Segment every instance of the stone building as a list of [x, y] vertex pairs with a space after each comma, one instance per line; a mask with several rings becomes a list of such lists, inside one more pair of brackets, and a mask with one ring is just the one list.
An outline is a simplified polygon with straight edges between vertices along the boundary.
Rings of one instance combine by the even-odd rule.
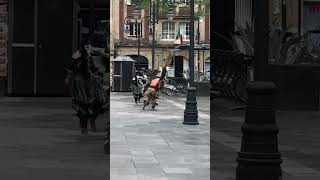
[[[111, 25], [111, 36], [113, 37], [115, 50], [119, 56], [129, 56], [135, 60], [135, 65], [139, 64], [139, 68], [152, 69], [156, 69], [162, 65], [164, 59], [166, 59], [169, 54], [168, 50], [171, 50], [180, 45], [180, 41], [177, 37], [179, 30], [183, 37], [183, 44], [188, 46], [190, 30], [189, 25], [190, 18], [189, 7], [183, 4], [178, 6], [175, 10], [175, 15], [172, 21], [169, 21], [165, 15], [158, 15], [158, 22], [155, 27], [155, 39], [156, 43], [155, 50], [155, 59], [152, 61], [152, 27], [149, 23], [149, 18], [150, 13], [148, 8], [142, 10], [140, 19], [144, 17], [144, 21], [138, 21], [138, 26], [133, 18], [132, 13], [134, 8], [131, 4], [131, 0], [111, 0]], [[195, 43], [210, 45], [210, 30], [209, 17], [204, 17], [203, 19], [195, 20], [195, 37], [196, 35]], [[176, 70], [180, 72], [176, 74], [182, 74], [183, 72], [188, 70], [188, 64], [189, 54], [187, 49], [175, 51], [172, 65]], [[209, 69], [209, 59], [210, 55], [208, 49], [207, 51], [195, 50], [195, 70], [203, 72], [204, 69]], [[140, 58], [138, 58], [138, 43], [137, 34], [141, 28], [142, 30], [140, 48]], [[200, 36], [199, 41], [197, 34], [198, 26]], [[125, 23], [128, 19], [132, 22], [126, 25]]]
[[[319, 22], [320, 14], [320, 0], [271, 0], [269, 5], [270, 13], [270, 24], [280, 27], [285, 28], [290, 27], [290, 31], [302, 33], [308, 31], [316, 29], [320, 29], [320, 20]], [[251, 23], [253, 19], [254, 15], [254, 0], [235, 0], [235, 17], [237, 24], [243, 25], [247, 22]]]

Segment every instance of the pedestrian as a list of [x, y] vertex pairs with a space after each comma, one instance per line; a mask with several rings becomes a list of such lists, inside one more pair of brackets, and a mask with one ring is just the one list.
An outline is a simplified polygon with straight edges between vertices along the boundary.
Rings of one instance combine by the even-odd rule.
[[88, 122], [90, 121], [91, 128], [93, 132], [96, 132], [96, 126], [95, 122], [98, 115], [106, 110], [107, 104], [107, 97], [106, 93], [103, 88], [103, 79], [95, 66], [92, 58], [83, 44], [78, 51], [73, 54], [71, 64], [67, 68], [68, 74], [66, 80], [66, 84], [71, 84], [72, 106], [75, 111], [77, 116], [80, 120], [81, 134], [86, 135], [88, 134]]
[[[151, 76], [150, 80], [150, 84], [149, 84], [147, 89], [144, 95], [144, 104], [143, 109], [151, 103], [153, 108], [158, 105], [157, 98], [158, 98], [157, 93], [160, 89], [162, 82], [162, 80], [166, 77], [167, 67], [171, 62], [172, 58], [170, 54], [169, 56], [164, 64], [164, 66], [160, 68], [160, 72], [155, 75], [156, 76]], [[155, 74], [154, 72], [153, 74]]]

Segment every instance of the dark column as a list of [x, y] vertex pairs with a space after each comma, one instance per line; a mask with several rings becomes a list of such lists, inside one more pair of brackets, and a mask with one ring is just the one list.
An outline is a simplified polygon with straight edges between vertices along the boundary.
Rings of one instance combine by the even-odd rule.
[[[200, 43], [200, 30], [199, 29], [200, 25], [200, 21], [199, 23], [200, 19], [198, 19], [198, 23], [197, 26], [198, 24], [197, 31], [198, 43], [197, 43], [199, 47]], [[200, 51], [198, 48], [198, 64], [197, 62], [198, 66], [198, 70], [200, 73]], [[203, 71], [204, 73], [204, 70]]]
[[228, 38], [230, 38], [230, 33], [231, 35], [234, 31], [234, 27], [235, 9], [235, 4], [234, 0], [217, 0], [213, 2], [215, 3], [211, 3], [212, 9], [211, 14], [211, 18], [210, 18], [212, 26], [213, 27], [210, 33], [211, 33], [212, 41], [213, 49], [227, 50], [231, 50], [233, 49], [231, 45], [224, 39], [220, 36], [218, 35], [222, 35]]
[[94, 35], [95, 23], [95, 11], [94, 2], [91, 2], [90, 5], [90, 28], [89, 26], [90, 30], [89, 28], [90, 34], [90, 40], [93, 41], [94, 37], [93, 33]]
[[269, 48], [269, 1], [267, 0], [260, 0], [255, 2], [255, 23], [254, 21], [255, 27], [255, 32], [254, 36], [255, 40], [254, 46], [255, 50], [255, 63], [254, 80], [259, 81], [261, 81], [266, 80], [268, 71]]
[[156, 2], [153, 2], [152, 9], [152, 70], [154, 69], [155, 55], [155, 27], [156, 21], [155, 23], [156, 19]]
[[287, 15], [286, 7], [287, 9], [286, 2], [288, 0], [282, 0], [282, 29], [286, 29], [287, 25], [287, 16], [286, 13]]
[[136, 19], [137, 34], [138, 38], [138, 59], [137, 57], [138, 64], [137, 69], [139, 72], [140, 68], [140, 40], [142, 32], [142, 20], [140, 24], [139, 24]]
[[[210, 30], [210, 44], [211, 48], [210, 52], [211, 56], [210, 61], [210, 81], [211, 85], [210, 94], [210, 122], [211, 120], [210, 126], [213, 131], [214, 111], [214, 94], [212, 89], [214, 73], [213, 63], [215, 54], [215, 50], [219, 49], [220, 50], [232, 50], [233, 48], [222, 38], [218, 35], [216, 33], [220, 34], [227, 37], [230, 37], [230, 33], [234, 33], [234, 28], [235, 0], [214, 0], [216, 1], [211, 1], [210, 6], [212, 7], [210, 11], [210, 24], [212, 28]], [[216, 156], [213, 154], [213, 150], [215, 147], [214, 134], [211, 130], [210, 146], [211, 149], [210, 154], [211, 157]], [[210, 172], [214, 171], [213, 167], [212, 165], [216, 162], [210, 161], [211, 166], [210, 168]], [[206, 28], [207, 30], [207, 25]]]
[[276, 92], [276, 87], [274, 83], [266, 81], [268, 77], [269, 31], [269, 0], [260, 0], [255, 2], [255, 42], [254, 46], [255, 50], [255, 81], [248, 83], [247, 92], [248, 90], [248, 102], [246, 110], [245, 121], [242, 126], [242, 137], [241, 152], [239, 152], [237, 160], [238, 164], [236, 172], [236, 180], [248, 180], [252, 179], [267, 180], [282, 180], [281, 159], [281, 155], [278, 150], [278, 132], [279, 130], [276, 123], [275, 112], [273, 102], [274, 93]]
[[190, 40], [189, 57], [189, 61], [190, 79], [190, 86], [193, 86], [194, 80], [194, 0], [190, 0]]
[[239, 151], [237, 160], [238, 164], [236, 171], [236, 180], [250, 180], [248, 179], [257, 180], [281, 180], [282, 172], [280, 164], [282, 163], [281, 156], [278, 150], [278, 139], [277, 135], [279, 130], [276, 124], [274, 107], [273, 106], [273, 98], [276, 88], [273, 82], [257, 82], [248, 82], [248, 104], [246, 110], [245, 122], [242, 126], [243, 137], [242, 135], [241, 153]]
[[299, 35], [301, 35], [301, 31], [302, 21], [301, 23], [302, 19], [301, 21], [302, 17], [302, 4], [301, 0], [298, 0], [298, 9], [299, 7], [298, 12], [298, 31]]
[[184, 113], [184, 120], [183, 124], [194, 125], [200, 124], [199, 123], [198, 118], [198, 114], [196, 96], [196, 89], [194, 86], [194, 0], [190, 0], [190, 38], [189, 57], [189, 65], [190, 73], [189, 82], [190, 86], [187, 90], [187, 94], [186, 107]]

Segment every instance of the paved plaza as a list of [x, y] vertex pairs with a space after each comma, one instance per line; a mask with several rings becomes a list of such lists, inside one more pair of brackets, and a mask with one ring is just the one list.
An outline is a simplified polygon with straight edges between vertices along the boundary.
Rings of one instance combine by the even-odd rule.
[[[283, 161], [282, 165], [283, 175], [283, 180], [320, 180], [320, 135], [319, 131], [320, 121], [320, 112], [292, 111], [279, 111], [276, 116], [279, 128], [280, 128], [279, 137], [279, 151], [281, 152]], [[211, 132], [211, 141], [213, 145], [211, 150], [213, 155], [211, 160], [213, 179], [222, 180], [234, 180], [237, 164], [235, 160], [241, 145], [241, 126], [244, 120], [244, 110], [233, 110], [232, 107], [237, 107], [238, 105], [222, 99], [216, 99], [214, 102], [212, 127]]]
[[108, 179], [109, 169], [108, 156], [104, 154], [103, 145], [105, 138], [105, 121], [106, 116], [101, 116], [97, 123], [98, 133], [90, 133], [88, 137], [82, 137], [80, 133], [78, 119], [73, 115], [74, 111], [71, 107], [71, 100], [67, 98], [12, 98], [8, 97], [0, 99], [0, 179], [3, 180], [96, 180], [104, 180]]
[[209, 121], [209, 98], [199, 98], [199, 109], [207, 109], [207, 111], [201, 112], [199, 114], [200, 125], [182, 125], [185, 102], [185, 98], [171, 97], [161, 95], [158, 106], [154, 112], [151, 107], [147, 107], [145, 112], [142, 109], [142, 104], [136, 105], [130, 93], [111, 93], [111, 180], [210, 180], [210, 149], [209, 130], [210, 126]]

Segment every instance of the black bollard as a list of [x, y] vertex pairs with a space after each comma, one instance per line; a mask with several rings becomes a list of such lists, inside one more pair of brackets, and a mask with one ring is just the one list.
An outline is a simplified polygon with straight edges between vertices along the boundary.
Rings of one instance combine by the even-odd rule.
[[198, 117], [197, 103], [196, 98], [196, 88], [194, 87], [188, 87], [187, 92], [187, 96], [186, 107], [184, 113], [184, 120], [183, 124], [190, 125], [197, 125], [199, 124]]
[[241, 150], [238, 154], [237, 160], [238, 164], [236, 171], [236, 180], [282, 180], [282, 172], [280, 164], [282, 163], [281, 155], [278, 150], [278, 135], [279, 129], [277, 126], [273, 104], [273, 96], [276, 91], [276, 85], [272, 82], [257, 81], [255, 82], [249, 82], [247, 89], [249, 98], [245, 117], [245, 121], [242, 127], [242, 134], [243, 132]]

